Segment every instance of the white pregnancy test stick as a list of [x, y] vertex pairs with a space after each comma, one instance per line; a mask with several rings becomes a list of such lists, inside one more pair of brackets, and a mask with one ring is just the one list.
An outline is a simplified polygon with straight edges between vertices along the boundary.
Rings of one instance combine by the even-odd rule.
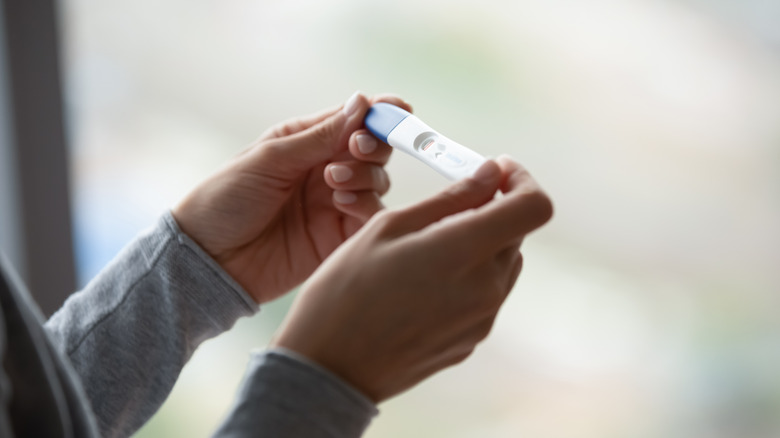
[[396, 106], [385, 103], [377, 103], [370, 108], [365, 118], [364, 124], [372, 134], [394, 148], [401, 150], [418, 159], [446, 177], [450, 180], [455, 181], [471, 176], [486, 160], [483, 156], [466, 147], [459, 144], [442, 135], [428, 126], [415, 116]]

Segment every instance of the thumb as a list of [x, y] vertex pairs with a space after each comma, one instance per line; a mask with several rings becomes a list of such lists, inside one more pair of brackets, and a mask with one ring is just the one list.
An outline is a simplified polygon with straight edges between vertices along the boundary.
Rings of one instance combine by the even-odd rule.
[[462, 180], [452, 185], [433, 197], [411, 206], [400, 210], [396, 213], [401, 217], [393, 231], [404, 234], [419, 230], [448, 216], [470, 209], [480, 207], [492, 199], [500, 186], [503, 178], [502, 172], [496, 161], [488, 160], [477, 170], [473, 176]]
[[305, 129], [288, 136], [275, 139], [269, 141], [266, 148], [272, 151], [274, 164], [281, 169], [299, 172], [304, 172], [316, 165], [324, 163], [340, 152], [347, 150], [349, 135], [362, 126], [363, 120], [369, 107], [369, 100], [358, 91], [348, 99], [341, 109], [320, 121]]

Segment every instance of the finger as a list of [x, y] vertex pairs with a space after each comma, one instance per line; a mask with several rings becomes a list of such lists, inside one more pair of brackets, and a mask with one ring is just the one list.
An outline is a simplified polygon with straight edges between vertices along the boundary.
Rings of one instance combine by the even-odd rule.
[[[552, 217], [552, 205], [550, 200], [524, 168], [508, 157], [500, 157], [496, 160], [504, 172], [505, 178], [501, 188], [505, 195], [498, 198], [471, 214], [449, 224], [449, 229], [442, 237], [455, 246], [470, 247], [475, 254], [481, 253], [483, 255], [494, 254], [507, 246], [517, 242], [530, 232], [547, 222]], [[469, 230], [468, 234], [462, 231]]]
[[388, 235], [403, 234], [417, 231], [446, 217], [463, 211], [481, 206], [492, 199], [501, 182], [502, 176], [500, 169], [494, 161], [489, 160], [479, 168], [473, 177], [464, 179], [450, 186], [442, 192], [431, 198], [411, 206], [392, 213], [394, 219], [385, 231]]
[[361, 94], [355, 93], [342, 108], [323, 120], [300, 132], [281, 138], [277, 138], [264, 143], [259, 153], [263, 160], [274, 163], [276, 169], [271, 169], [270, 173], [277, 173], [286, 178], [292, 175], [307, 171], [313, 166], [328, 161], [333, 157], [346, 150], [349, 134], [359, 128], [369, 107], [368, 99]]
[[502, 183], [501, 190], [503, 193], [507, 193], [513, 190], [528, 182], [535, 183], [526, 169], [516, 161], [507, 155], [500, 155], [496, 160], [506, 177]]
[[[275, 138], [288, 136], [305, 130], [321, 122], [330, 117], [343, 108], [342, 105], [323, 110], [313, 114], [288, 120], [273, 126], [263, 133], [259, 139], [260, 141]], [[393, 104], [402, 108], [411, 113], [413, 107], [398, 96], [391, 94], [378, 94], [369, 99], [371, 105], [378, 102], [384, 102]]]
[[329, 164], [325, 169], [324, 174], [324, 178], [327, 185], [336, 190], [349, 191], [372, 191], [376, 192], [380, 195], [384, 195], [389, 190], [390, 184], [389, 178], [385, 170], [381, 166], [353, 161], [339, 162]]
[[301, 117], [293, 118], [277, 124], [268, 129], [260, 136], [259, 141], [288, 136], [305, 130], [321, 122], [337, 113], [344, 106], [341, 105], [323, 110], [313, 114]]
[[333, 192], [333, 203], [335, 208], [347, 215], [359, 219], [363, 224], [376, 213], [384, 208], [379, 196], [376, 192], [370, 191], [357, 191], [357, 192], [337, 190]]
[[389, 103], [397, 106], [411, 113], [413, 110], [412, 106], [397, 95], [387, 93], [383, 94], [374, 95], [370, 100], [372, 105], [379, 102]]
[[392, 152], [392, 147], [380, 141], [365, 129], [361, 129], [351, 134], [349, 142], [349, 150], [352, 156], [361, 161], [374, 163], [382, 165], [387, 163]]

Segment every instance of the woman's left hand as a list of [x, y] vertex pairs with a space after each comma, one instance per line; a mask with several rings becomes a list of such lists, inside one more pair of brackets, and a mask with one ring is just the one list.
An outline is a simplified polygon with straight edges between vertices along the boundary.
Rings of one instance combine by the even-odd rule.
[[412, 111], [408, 104], [395, 96], [379, 96], [369, 99], [357, 93], [344, 105], [317, 115], [285, 122], [272, 128], [220, 170], [198, 186], [173, 209], [173, 215], [182, 230], [200, 245], [260, 304], [279, 297], [304, 281], [332, 251], [353, 234], [374, 214], [383, 208], [380, 198], [389, 189], [389, 179], [383, 167], [389, 158], [391, 149], [362, 128], [365, 115], [371, 104], [380, 101], [391, 103]]

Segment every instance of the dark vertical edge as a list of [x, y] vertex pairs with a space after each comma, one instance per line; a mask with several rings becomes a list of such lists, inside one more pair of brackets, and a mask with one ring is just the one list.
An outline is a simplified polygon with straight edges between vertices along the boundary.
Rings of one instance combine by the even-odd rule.
[[12, 263], [18, 272], [25, 272], [23, 249], [21, 240], [23, 223], [20, 219], [18, 173], [14, 139], [14, 131], [11, 118], [12, 111], [11, 107], [10, 88], [4, 26], [3, 9], [0, 7], [0, 250]]
[[55, 2], [51, 0], [2, 0], [7, 51], [7, 63], [16, 156], [18, 164], [19, 200], [23, 228], [22, 242], [25, 260], [25, 278], [32, 293], [46, 315], [50, 315], [74, 289], [76, 284], [70, 206], [69, 160], [64, 127], [59, 41], [59, 25]]

